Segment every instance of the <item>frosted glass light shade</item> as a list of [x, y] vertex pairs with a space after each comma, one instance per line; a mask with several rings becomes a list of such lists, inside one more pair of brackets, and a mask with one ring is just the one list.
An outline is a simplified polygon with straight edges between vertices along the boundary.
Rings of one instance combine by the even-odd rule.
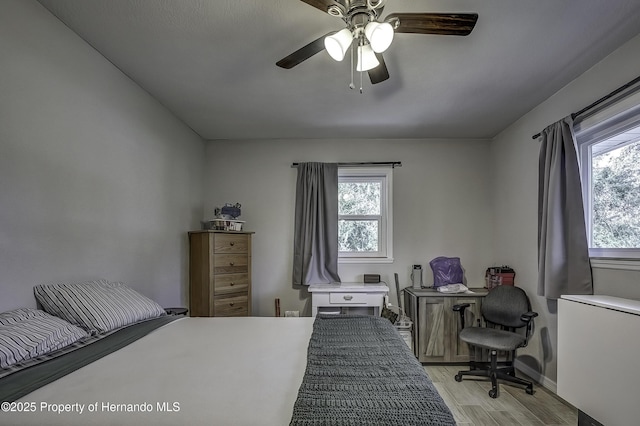
[[391, 44], [393, 39], [394, 33], [393, 27], [388, 23], [369, 22], [365, 28], [365, 35], [369, 41], [374, 52], [381, 53], [385, 51]]
[[363, 71], [367, 71], [376, 67], [380, 64], [374, 52], [369, 44], [358, 47], [358, 59], [356, 69], [359, 72]]
[[353, 39], [353, 35], [349, 29], [346, 28], [330, 36], [325, 37], [324, 42], [325, 48], [329, 54], [334, 60], [338, 61], [342, 61], [347, 51], [351, 45]]

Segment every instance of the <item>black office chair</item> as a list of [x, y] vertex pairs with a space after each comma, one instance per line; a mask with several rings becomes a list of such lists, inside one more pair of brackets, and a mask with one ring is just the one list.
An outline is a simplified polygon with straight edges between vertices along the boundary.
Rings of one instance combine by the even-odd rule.
[[[485, 326], [465, 327], [465, 310], [470, 304], [459, 304], [452, 308], [460, 314], [461, 331], [459, 335], [460, 339], [477, 349], [473, 353], [478, 353], [478, 349], [488, 349], [490, 353], [490, 362], [482, 362], [474, 359], [470, 364], [470, 371], [459, 371], [455, 377], [456, 381], [461, 382], [464, 376], [472, 376], [489, 377], [493, 386], [489, 393], [490, 398], [498, 398], [498, 380], [524, 385], [528, 394], [533, 394], [533, 384], [515, 376], [514, 364], [516, 349], [526, 346], [533, 331], [533, 319], [539, 314], [532, 312], [528, 297], [522, 289], [512, 286], [501, 285], [492, 289], [482, 301], [482, 315], [485, 321]], [[498, 351], [506, 351], [511, 353], [510, 360], [498, 363]], [[518, 331], [526, 326], [524, 333]]]

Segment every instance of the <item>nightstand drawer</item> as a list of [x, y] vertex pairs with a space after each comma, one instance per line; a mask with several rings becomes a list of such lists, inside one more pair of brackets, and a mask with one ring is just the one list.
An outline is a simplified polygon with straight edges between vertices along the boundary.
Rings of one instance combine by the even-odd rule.
[[241, 254], [214, 254], [214, 274], [223, 274], [242, 273], [248, 271], [248, 263], [249, 259], [247, 255]]
[[248, 245], [249, 240], [247, 235], [221, 234], [215, 234], [214, 253], [247, 253], [249, 244]]
[[214, 302], [214, 308], [215, 316], [248, 316], [248, 295], [246, 294], [235, 296], [217, 298]]
[[369, 300], [369, 294], [365, 293], [354, 292], [352, 293], [336, 292], [329, 294], [329, 303], [332, 304], [348, 305], [349, 304], [367, 304]]
[[214, 289], [214, 294], [217, 295], [232, 293], [245, 292], [247, 291], [249, 282], [249, 278], [247, 273], [243, 273], [239, 274], [220, 274], [215, 276]]
[[354, 283], [341, 283], [332, 285], [320, 284], [310, 285], [308, 290], [312, 295], [312, 316], [316, 316], [320, 312], [324, 311], [323, 307], [334, 312], [338, 308], [343, 313], [349, 313], [350, 310], [361, 312], [365, 310], [369, 313], [380, 317], [384, 304], [384, 297], [388, 294], [389, 289], [386, 285], [378, 283], [374, 284]]

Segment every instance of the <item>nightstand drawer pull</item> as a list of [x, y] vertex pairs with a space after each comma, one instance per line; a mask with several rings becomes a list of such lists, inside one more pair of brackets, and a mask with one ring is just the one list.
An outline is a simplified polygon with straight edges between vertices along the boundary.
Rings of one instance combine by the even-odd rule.
[[230, 282], [229, 284], [230, 286], [234, 286], [236, 284], [234, 282]]
[[232, 302], [233, 303], [229, 303], [230, 306], [234, 306], [236, 304]]
[[234, 246], [235, 244], [236, 243], [232, 241], [231, 243], [230, 241], [230, 246]]
[[230, 267], [231, 266], [234, 266], [234, 262], [229, 262]]
[[343, 295], [344, 300], [347, 300], [348, 301], [353, 299], [353, 296], [349, 295], [345, 295], [344, 297]]

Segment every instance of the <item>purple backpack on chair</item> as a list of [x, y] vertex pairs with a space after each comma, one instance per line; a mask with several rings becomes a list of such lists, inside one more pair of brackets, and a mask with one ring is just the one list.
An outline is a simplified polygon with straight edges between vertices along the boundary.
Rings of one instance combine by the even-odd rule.
[[441, 256], [433, 259], [429, 263], [433, 271], [434, 279], [434, 287], [438, 287], [451, 284], [463, 283], [464, 274], [459, 257], [447, 257]]

